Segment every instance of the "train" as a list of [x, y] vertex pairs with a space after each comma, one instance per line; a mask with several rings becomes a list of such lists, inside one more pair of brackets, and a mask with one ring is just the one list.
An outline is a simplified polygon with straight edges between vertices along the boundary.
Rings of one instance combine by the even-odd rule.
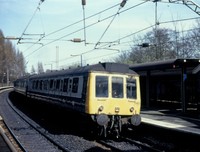
[[92, 65], [86, 65], [86, 66], [51, 72], [27, 76], [28, 77], [22, 77], [14, 81], [14, 92], [20, 93], [24, 95], [28, 98], [35, 98], [52, 104], [56, 104], [63, 107], [85, 115], [85, 116], [90, 117], [91, 121], [95, 123], [100, 128], [98, 133], [105, 137], [109, 134], [114, 134], [118, 137], [122, 131], [123, 126], [128, 125], [135, 126], [139, 126], [141, 122], [141, 114], [140, 116], [141, 103], [140, 90], [139, 75], [135, 72], [129, 68], [129, 65], [125, 64], [110, 62], [105, 62]]

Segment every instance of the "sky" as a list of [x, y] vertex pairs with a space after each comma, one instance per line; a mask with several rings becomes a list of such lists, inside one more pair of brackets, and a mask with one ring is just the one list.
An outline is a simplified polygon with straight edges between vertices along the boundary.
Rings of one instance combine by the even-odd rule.
[[[191, 18], [198, 18], [200, 16], [186, 6], [181, 3], [177, 4], [168, 3], [168, 0], [163, 0], [157, 3], [157, 10], [156, 7], [156, 3], [151, 1], [137, 0], [127, 0], [126, 4], [122, 7], [120, 7], [121, 0], [102, 0], [98, 1], [92, 0], [86, 0], [86, 5], [82, 6], [82, 0], [0, 0], [0, 28], [4, 34], [4, 37], [11, 37], [20, 38], [22, 39], [11, 40], [14, 46], [23, 53], [26, 61], [27, 72], [31, 72], [31, 68], [33, 65], [37, 69], [37, 63], [42, 62], [45, 70], [50, 69], [54, 70], [62, 69], [74, 64], [80, 64], [82, 60], [83, 65], [109, 61], [118, 56], [124, 51], [129, 50], [132, 45], [136, 45], [136, 37], [141, 36], [147, 32], [151, 31], [155, 24], [156, 16], [160, 28], [166, 28], [184, 30], [192, 29], [195, 24], [196, 20]], [[173, 22], [165, 23], [163, 22], [174, 21], [177, 20], [184, 20], [180, 22]], [[200, 5], [200, 0], [193, 0], [196, 4]], [[76, 40], [81, 40], [81, 42], [73, 42]]]

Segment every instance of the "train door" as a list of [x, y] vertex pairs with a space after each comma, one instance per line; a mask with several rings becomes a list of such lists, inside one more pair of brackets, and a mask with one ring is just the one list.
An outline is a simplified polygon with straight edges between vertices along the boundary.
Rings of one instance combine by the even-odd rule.
[[82, 94], [83, 84], [83, 78], [84, 77], [81, 76], [73, 78], [72, 91], [72, 93], [73, 97], [80, 98], [82, 98]]
[[68, 83], [68, 94], [67, 92], [68, 96], [72, 97], [71, 96], [72, 92], [72, 86], [73, 78], [69, 78]]
[[69, 79], [69, 83], [68, 87], [69, 91], [69, 95], [70, 97], [81, 98], [82, 96], [83, 82], [83, 77], [81, 76], [77, 77], [73, 77]]
[[60, 87], [59, 91], [60, 93], [60, 97], [63, 98], [63, 90], [64, 80], [62, 78], [60, 81]]

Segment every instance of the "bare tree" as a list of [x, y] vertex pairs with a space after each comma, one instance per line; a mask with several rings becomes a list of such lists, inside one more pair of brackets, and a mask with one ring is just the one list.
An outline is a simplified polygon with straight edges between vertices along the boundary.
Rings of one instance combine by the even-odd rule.
[[36, 71], [33, 65], [32, 64], [31, 73], [32, 74], [36, 74]]
[[196, 25], [194, 25], [194, 29], [190, 32], [189, 33], [187, 38], [190, 39], [187, 41], [191, 42], [189, 47], [192, 47], [193, 48], [192, 53], [192, 57], [200, 58], [200, 19], [196, 21]]
[[38, 67], [37, 71], [38, 69], [38, 74], [44, 73], [44, 70], [42, 62], [38, 62]]
[[133, 45], [130, 52], [120, 54], [119, 57], [115, 58], [116, 63], [117, 62], [130, 63], [140, 63], [149, 62], [153, 61], [170, 59], [175, 58], [189, 58], [200, 57], [200, 25], [200, 21], [198, 21], [196, 27], [192, 30], [187, 32], [183, 31], [179, 32], [177, 30], [173, 30], [164, 28], [160, 28], [154, 29], [151, 31], [147, 33], [142, 37], [140, 36], [137, 40], [136, 42], [142, 44], [140, 45], [136, 45], [133, 40]]
[[11, 41], [4, 39], [4, 36], [2, 31], [0, 29], [0, 83], [3, 83], [7, 82], [7, 84], [10, 82], [14, 81], [17, 78], [25, 74], [25, 60], [23, 54], [17, 50], [15, 48], [11, 42]]

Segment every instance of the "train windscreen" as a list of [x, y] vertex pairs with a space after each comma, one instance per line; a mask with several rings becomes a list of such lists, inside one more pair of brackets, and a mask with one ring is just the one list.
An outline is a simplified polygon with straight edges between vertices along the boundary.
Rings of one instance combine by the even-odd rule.
[[127, 78], [126, 82], [127, 80], [126, 84], [127, 83], [126, 89], [127, 87], [127, 98], [136, 99], [137, 98], [136, 93], [136, 80], [133, 78], [129, 77], [130, 78]]
[[121, 77], [112, 77], [112, 97], [115, 98], [123, 98], [124, 95], [123, 90], [123, 78]]
[[108, 97], [108, 76], [96, 76], [96, 97]]

